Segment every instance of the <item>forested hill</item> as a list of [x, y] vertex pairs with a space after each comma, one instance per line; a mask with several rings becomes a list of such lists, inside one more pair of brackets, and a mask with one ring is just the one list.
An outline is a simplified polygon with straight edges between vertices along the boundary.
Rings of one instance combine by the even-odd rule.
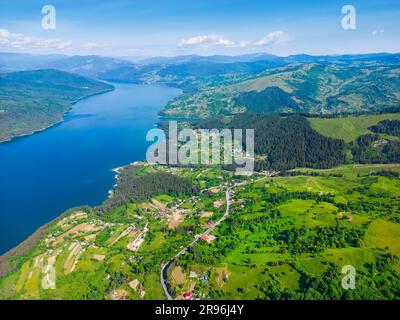
[[400, 142], [398, 138], [400, 130], [400, 113], [393, 113], [371, 114], [322, 117], [296, 114], [288, 115], [245, 113], [233, 116], [220, 116], [198, 121], [193, 126], [200, 128], [226, 128], [248, 129], [253, 128], [255, 132], [255, 153], [259, 156], [264, 156], [266, 160], [257, 159], [256, 164], [256, 170], [274, 169], [279, 170], [291, 169], [296, 167], [327, 168], [333, 167], [343, 163], [380, 164], [400, 163]]
[[336, 64], [328, 64], [315, 63], [291, 65], [273, 69], [267, 69], [255, 75], [250, 76], [238, 75], [230, 83], [226, 81], [216, 85], [210, 81], [198, 92], [181, 96], [170, 102], [160, 115], [167, 117], [192, 118], [206, 118], [216, 115], [238, 114], [247, 111], [263, 113], [301, 112], [319, 114], [335, 114], [339, 113], [380, 111], [399, 106], [400, 87], [399, 63], [390, 63], [382, 62], [378, 64], [362, 64], [358, 63]]
[[6, 141], [18, 136], [29, 134], [47, 127], [62, 120], [64, 114], [71, 106], [75, 102], [90, 95], [112, 90], [113, 86], [97, 81], [65, 72], [49, 69], [44, 70], [24, 71], [0, 74], [0, 142]]
[[103, 205], [98, 208], [100, 212], [109, 212], [122, 205], [125, 205], [130, 202], [149, 200], [153, 197], [160, 194], [167, 194], [176, 196], [191, 195], [197, 194], [200, 189], [189, 180], [169, 173], [162, 173], [158, 172], [147, 174], [140, 173], [140, 168], [132, 165], [128, 165], [121, 170], [118, 175], [118, 183], [113, 192], [113, 196], [106, 201]]
[[247, 111], [255, 113], [278, 113], [283, 111], [288, 112], [300, 112], [301, 110], [299, 106], [290, 94], [278, 87], [269, 87], [264, 90], [260, 92], [253, 91], [240, 94], [236, 99], [236, 101], [238, 104], [246, 106]]
[[225, 127], [234, 128], [253, 128], [255, 131], [255, 154], [265, 156], [265, 160], [260, 160], [256, 162], [256, 170], [264, 170], [268, 169], [283, 170], [299, 167], [322, 168], [329, 168], [344, 163], [345, 157], [344, 150], [345, 144], [343, 140], [326, 137], [311, 128], [309, 121], [305, 118], [297, 115], [284, 117], [277, 115], [263, 115], [247, 113], [234, 116], [228, 124], [225, 124], [227, 119], [219, 118], [213, 118], [198, 122], [195, 126], [205, 128], [221, 128]]

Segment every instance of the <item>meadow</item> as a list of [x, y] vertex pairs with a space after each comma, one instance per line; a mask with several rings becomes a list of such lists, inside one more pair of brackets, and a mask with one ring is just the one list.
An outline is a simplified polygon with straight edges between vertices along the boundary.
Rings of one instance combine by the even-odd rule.
[[344, 116], [336, 118], [308, 118], [312, 128], [323, 135], [331, 138], [342, 139], [346, 142], [353, 142], [360, 136], [373, 133], [367, 129], [383, 120], [400, 120], [400, 113], [394, 113], [392, 114], [374, 114], [355, 116]]

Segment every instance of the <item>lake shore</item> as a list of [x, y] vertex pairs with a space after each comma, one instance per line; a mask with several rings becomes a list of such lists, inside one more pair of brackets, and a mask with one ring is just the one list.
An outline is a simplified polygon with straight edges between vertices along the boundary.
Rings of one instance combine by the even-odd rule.
[[74, 101], [69, 105], [68, 110], [65, 111], [62, 115], [60, 120], [52, 123], [45, 127], [26, 133], [14, 136], [8, 139], [2, 140], [0, 138], [0, 144], [8, 143], [13, 142], [21, 138], [27, 137], [44, 131], [62, 123], [65, 119], [65, 117], [72, 109], [75, 104], [85, 99], [95, 96], [103, 94], [114, 91], [115, 87], [113, 85], [113, 88], [102, 90], [98, 92], [87, 95], [79, 98]]
[[[14, 261], [9, 258], [21, 257], [30, 252], [35, 246], [51, 225], [66, 215], [67, 213], [80, 207], [78, 203], [78, 206], [71, 206], [63, 213], [56, 217], [48, 220], [48, 222], [40, 226], [28, 236], [25, 237], [23, 241], [3, 253], [0, 257], [0, 276], [13, 270], [13, 266], [8, 265], [8, 261]], [[119, 177], [119, 173], [122, 168], [130, 164], [141, 163], [141, 160], [146, 156], [142, 155], [137, 161], [131, 162], [127, 161], [121, 166], [112, 168], [107, 170], [114, 171], [115, 182], [111, 191], [118, 185]], [[71, 110], [73, 105], [82, 100], [91, 96], [96, 95], [116, 90], [117, 88], [112, 89], [97, 93], [89, 96], [83, 97], [71, 104]], [[149, 130], [153, 126], [157, 124], [158, 119], [157, 114], [158, 110], [155, 110], [154, 114], [156, 118], [151, 120], [154, 125], [148, 126]], [[105, 196], [98, 205], [99, 205], [105, 201], [110, 197]], [[158, 107], [162, 107], [172, 97], [170, 97]], [[90, 204], [83, 207], [92, 208], [97, 205]], [[59, 122], [60, 126], [64, 122], [64, 119]], [[156, 107], [159, 103], [156, 99], [155, 105]], [[147, 115], [148, 111], [146, 111], [143, 116]], [[20, 136], [13, 139], [14, 140], [22, 137]], [[131, 102], [129, 102], [129, 107], [131, 106]], [[151, 93], [148, 97], [152, 97]], [[137, 95], [137, 92], [132, 92]], [[46, 130], [44, 128], [40, 131]], [[84, 204], [86, 202], [79, 202]], [[108, 99], [106, 103], [109, 103]], [[140, 94], [143, 89], [141, 89]], [[56, 124], [51, 125], [55, 126]]]

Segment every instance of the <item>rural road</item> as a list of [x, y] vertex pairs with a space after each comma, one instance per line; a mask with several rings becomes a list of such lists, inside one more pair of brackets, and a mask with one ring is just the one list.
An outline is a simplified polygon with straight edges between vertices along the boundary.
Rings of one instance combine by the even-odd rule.
[[168, 300], [174, 300], [174, 299], [168, 290], [167, 281], [167, 271], [172, 262], [176, 259], [182, 255], [192, 246], [201, 239], [202, 236], [208, 235], [220, 224], [227, 218], [230, 212], [230, 193], [234, 188], [245, 185], [258, 182], [262, 180], [266, 179], [274, 175], [275, 173], [271, 174], [267, 174], [263, 177], [259, 179], [252, 181], [246, 181], [239, 183], [237, 183], [230, 187], [226, 190], [226, 210], [224, 215], [213, 225], [200, 235], [196, 235], [194, 240], [180, 251], [166, 263], [161, 266], [161, 283], [166, 296], [167, 296]]

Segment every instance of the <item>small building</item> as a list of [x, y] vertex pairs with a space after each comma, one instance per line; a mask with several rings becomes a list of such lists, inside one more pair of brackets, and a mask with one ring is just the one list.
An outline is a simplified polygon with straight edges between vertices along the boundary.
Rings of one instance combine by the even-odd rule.
[[194, 298], [193, 297], [191, 293], [186, 293], [185, 292], [184, 297], [186, 300], [190, 300]]
[[129, 285], [132, 289], [137, 290], [138, 284], [139, 286], [139, 280], [137, 279], [135, 279], [129, 283]]
[[212, 235], [203, 235], [202, 237], [201, 235], [201, 240], [206, 241], [208, 243], [210, 243], [216, 239], [216, 237]]

